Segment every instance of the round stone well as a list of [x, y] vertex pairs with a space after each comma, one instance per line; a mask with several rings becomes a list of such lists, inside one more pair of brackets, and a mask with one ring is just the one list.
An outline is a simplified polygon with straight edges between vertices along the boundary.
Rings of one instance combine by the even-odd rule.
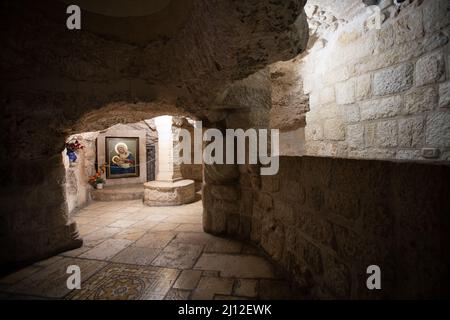
[[182, 180], [174, 181], [173, 182], [167, 181], [151, 181], [144, 184], [144, 204], [148, 206], [175, 206], [190, 203], [194, 201], [195, 197], [195, 181], [187, 179]]

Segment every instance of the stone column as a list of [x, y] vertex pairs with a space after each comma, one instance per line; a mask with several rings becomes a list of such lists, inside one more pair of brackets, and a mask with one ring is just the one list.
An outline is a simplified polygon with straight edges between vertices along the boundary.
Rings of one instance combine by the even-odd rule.
[[0, 198], [2, 203], [0, 242], [0, 271], [4, 272], [27, 263], [46, 258], [63, 251], [74, 249], [82, 245], [75, 223], [70, 221], [68, 215], [68, 208], [65, 196], [65, 171], [60, 151], [58, 154], [44, 158], [27, 160], [17, 158], [13, 161], [7, 161], [7, 166], [3, 171], [2, 176], [11, 184], [2, 186], [2, 194]]
[[163, 116], [155, 118], [155, 123], [158, 134], [158, 169], [156, 175], [156, 180], [161, 181], [166, 181], [171, 182], [176, 181], [182, 179], [180, 170], [179, 165], [175, 159], [176, 155], [174, 153], [174, 141], [178, 139], [178, 135], [174, 135], [172, 128], [172, 116]]
[[158, 134], [158, 167], [155, 181], [151, 181], [144, 184], [144, 204], [151, 206], [170, 206], [179, 205], [191, 202], [195, 200], [195, 183], [193, 180], [183, 179], [181, 174], [178, 150], [179, 144], [179, 129], [172, 125], [173, 120], [171, 116], [162, 116], [155, 118], [155, 124]]

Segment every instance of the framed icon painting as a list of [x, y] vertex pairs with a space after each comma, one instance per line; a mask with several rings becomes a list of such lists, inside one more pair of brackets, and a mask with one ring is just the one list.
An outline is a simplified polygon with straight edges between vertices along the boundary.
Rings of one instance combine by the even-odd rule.
[[139, 137], [105, 137], [105, 149], [106, 153], [105, 157], [107, 164], [106, 177], [109, 179], [135, 177], [139, 177]]

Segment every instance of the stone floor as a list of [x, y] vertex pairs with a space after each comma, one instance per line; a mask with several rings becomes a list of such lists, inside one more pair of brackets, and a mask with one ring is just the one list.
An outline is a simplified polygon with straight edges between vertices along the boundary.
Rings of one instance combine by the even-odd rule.
[[[83, 247], [69, 251], [32, 265], [0, 279], [0, 299], [154, 299], [179, 300], [190, 299], [197, 300], [220, 299], [286, 299], [300, 297], [287, 281], [282, 279], [268, 260], [263, 257], [257, 249], [241, 242], [216, 237], [203, 232], [202, 227], [202, 206], [201, 201], [178, 207], [147, 207], [142, 204], [142, 200], [111, 202], [94, 202], [79, 212], [74, 217], [84, 241]], [[81, 270], [82, 285], [80, 290], [68, 290], [66, 283], [69, 276], [66, 272], [69, 265], [78, 265]]]

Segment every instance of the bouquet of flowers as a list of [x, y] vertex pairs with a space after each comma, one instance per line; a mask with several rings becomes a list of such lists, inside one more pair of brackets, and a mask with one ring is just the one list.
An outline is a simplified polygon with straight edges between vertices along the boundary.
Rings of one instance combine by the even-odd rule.
[[69, 159], [69, 161], [71, 165], [75, 165], [75, 163], [77, 159], [76, 151], [84, 148], [84, 146], [77, 140], [72, 140], [68, 142], [65, 145], [67, 152], [66, 152]]
[[77, 140], [72, 140], [68, 142], [67, 142], [65, 146], [67, 150], [67, 152], [76, 152], [78, 150], [84, 149], [84, 146]]
[[97, 185], [106, 183], [104, 182], [106, 181], [102, 178], [102, 174], [105, 172], [106, 164], [105, 164], [101, 166], [100, 167], [98, 171], [97, 171], [95, 175], [89, 177], [89, 184], [90, 184], [95, 188], [97, 188]]
[[98, 184], [102, 184], [106, 181], [101, 177], [101, 174], [99, 170], [95, 175], [89, 177], [89, 181], [88, 181], [93, 187], [97, 187]]

